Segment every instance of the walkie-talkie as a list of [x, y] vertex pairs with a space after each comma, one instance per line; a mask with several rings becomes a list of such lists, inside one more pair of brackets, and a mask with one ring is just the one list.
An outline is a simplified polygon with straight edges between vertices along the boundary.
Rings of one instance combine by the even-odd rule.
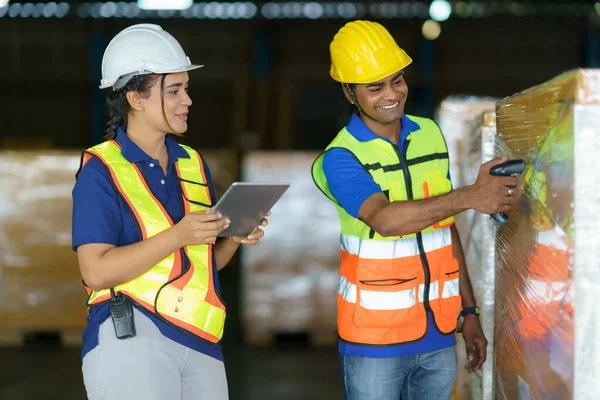
[[[515, 176], [522, 173], [525, 168], [525, 162], [522, 160], [510, 160], [506, 162], [495, 166], [490, 169], [490, 174], [496, 176]], [[501, 226], [508, 222], [508, 217], [505, 213], [501, 212], [490, 215], [496, 226]]]
[[115, 330], [116, 336], [119, 339], [125, 339], [133, 337], [136, 335], [132, 302], [120, 293], [116, 294], [112, 288], [111, 290], [110, 312]]

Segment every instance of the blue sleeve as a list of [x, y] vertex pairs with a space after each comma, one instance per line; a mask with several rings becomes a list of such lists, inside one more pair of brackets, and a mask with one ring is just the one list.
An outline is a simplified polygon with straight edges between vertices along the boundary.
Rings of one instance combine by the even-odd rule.
[[119, 195], [112, 185], [105, 167], [99, 159], [93, 158], [81, 169], [72, 192], [73, 207], [72, 216], [72, 247], [75, 252], [77, 247], [84, 244], [95, 243], [111, 244], [116, 246], [122, 229], [122, 221], [119, 203]]
[[331, 149], [326, 152], [323, 159], [323, 169], [329, 189], [339, 205], [351, 216], [358, 219], [358, 212], [364, 201], [375, 193], [381, 192], [381, 187], [374, 181], [372, 177], [363, 167], [351, 152], [344, 149]]

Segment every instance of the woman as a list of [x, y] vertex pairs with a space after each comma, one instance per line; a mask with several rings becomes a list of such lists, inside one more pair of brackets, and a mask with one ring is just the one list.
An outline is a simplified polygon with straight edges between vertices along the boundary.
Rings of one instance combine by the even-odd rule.
[[214, 203], [210, 172], [199, 153], [186, 146], [179, 145], [168, 133], [181, 136], [186, 132], [189, 106], [193, 105], [188, 93], [188, 71], [201, 67], [191, 63], [176, 39], [156, 25], [138, 24], [123, 30], [109, 43], [103, 58], [101, 88], [113, 88], [107, 99], [110, 110], [106, 141], [85, 151], [73, 193], [73, 247], [77, 253], [82, 277], [89, 294], [88, 325], [83, 336], [83, 377], [89, 399], [183, 399], [228, 399], [228, 390], [220, 345], [225, 317], [225, 307], [219, 295], [218, 271], [228, 263], [241, 243], [255, 245], [265, 232], [258, 228], [248, 237], [216, 238], [231, 223], [219, 214], [208, 212]]

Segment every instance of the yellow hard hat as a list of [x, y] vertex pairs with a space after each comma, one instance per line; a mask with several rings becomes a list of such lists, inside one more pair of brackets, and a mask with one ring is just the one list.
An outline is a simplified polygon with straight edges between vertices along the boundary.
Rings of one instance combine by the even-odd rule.
[[342, 83], [367, 84], [377, 81], [403, 69], [411, 63], [412, 59], [400, 48], [387, 30], [379, 23], [357, 20], [348, 23], [338, 31], [330, 45], [331, 67], [330, 74], [333, 79]]

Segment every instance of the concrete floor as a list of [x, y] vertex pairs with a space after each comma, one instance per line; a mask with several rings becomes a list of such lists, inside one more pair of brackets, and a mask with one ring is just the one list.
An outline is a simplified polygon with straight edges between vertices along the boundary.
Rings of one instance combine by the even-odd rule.
[[[296, 400], [304, 399], [325, 400], [343, 399], [341, 380], [338, 368], [337, 348], [314, 348], [304, 344], [290, 344], [267, 348], [250, 348], [240, 345], [226, 345], [224, 349], [231, 400], [275, 399]], [[85, 400], [86, 396], [82, 381], [79, 348], [64, 349], [57, 345], [45, 344], [21, 348], [0, 348], [0, 400]]]

